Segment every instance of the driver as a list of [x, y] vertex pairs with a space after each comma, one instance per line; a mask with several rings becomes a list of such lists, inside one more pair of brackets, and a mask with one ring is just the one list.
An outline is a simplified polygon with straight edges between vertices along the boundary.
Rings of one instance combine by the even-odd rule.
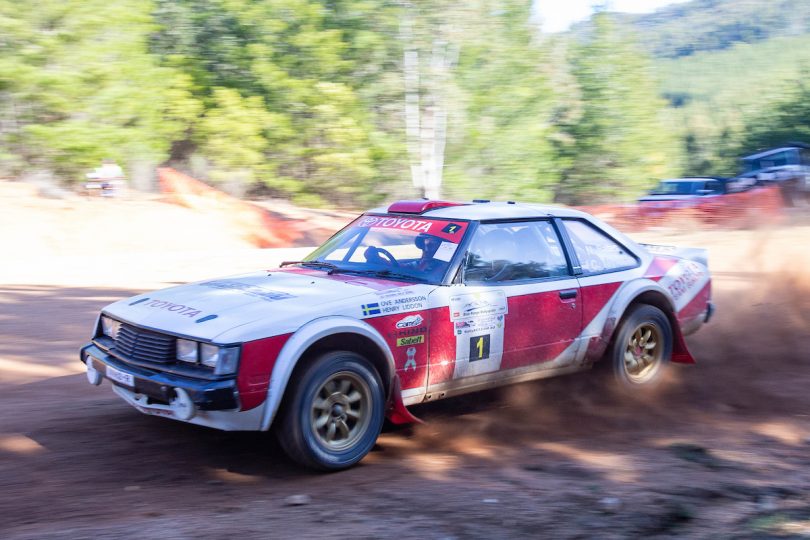
[[421, 271], [425, 271], [434, 270], [436, 262], [442, 262], [432, 258], [440, 246], [443, 241], [439, 238], [425, 233], [421, 233], [415, 238], [414, 242], [416, 247], [423, 251], [418, 260], [414, 261], [414, 267]]

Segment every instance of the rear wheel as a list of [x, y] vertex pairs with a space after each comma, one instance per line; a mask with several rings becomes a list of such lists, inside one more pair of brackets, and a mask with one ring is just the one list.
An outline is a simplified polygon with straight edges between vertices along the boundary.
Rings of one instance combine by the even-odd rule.
[[363, 458], [373, 447], [383, 424], [385, 398], [380, 376], [370, 362], [360, 355], [345, 351], [334, 351], [321, 355], [301, 373], [288, 396], [277, 432], [281, 445], [290, 457], [305, 466], [325, 470], [339, 470], [352, 466]]
[[624, 388], [650, 387], [659, 382], [667, 367], [672, 353], [673, 334], [671, 325], [666, 315], [659, 308], [646, 304], [636, 306], [626, 314], [616, 335], [610, 352], [614, 376]]

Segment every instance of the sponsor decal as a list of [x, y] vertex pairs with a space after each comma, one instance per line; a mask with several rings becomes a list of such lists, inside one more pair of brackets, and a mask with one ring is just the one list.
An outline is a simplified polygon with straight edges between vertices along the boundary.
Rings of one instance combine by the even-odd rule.
[[502, 290], [490, 290], [474, 293], [469, 293], [450, 297], [450, 313], [455, 335], [456, 349], [456, 359], [453, 375], [454, 379], [494, 372], [500, 370], [504, 349], [504, 332], [508, 307], [506, 293]]
[[411, 336], [427, 333], [427, 326], [422, 326], [420, 327], [414, 327], [396, 330], [388, 333], [388, 338], [395, 338]]
[[418, 220], [407, 218], [383, 217], [367, 216], [360, 221], [359, 226], [364, 227], [373, 227], [409, 230], [428, 233], [433, 225], [431, 221]]
[[459, 224], [451, 223], [447, 225], [442, 229], [442, 232], [449, 234], [455, 234], [462, 230], [462, 228]]
[[378, 303], [371, 303], [369, 304], [365, 304], [361, 306], [363, 312], [363, 316], [377, 315], [381, 313], [380, 304]]
[[150, 408], [137, 405], [136, 404], [136, 408], [142, 413], [151, 415], [167, 417], [174, 417], [174, 413], [170, 410]]
[[424, 320], [422, 316], [417, 314], [417, 315], [408, 316], [400, 320], [396, 324], [396, 328], [400, 329], [409, 328], [415, 327], [420, 325]]
[[397, 339], [397, 345], [398, 347], [414, 345], [425, 343], [424, 342], [425, 337], [423, 333], [415, 336], [405, 337]]
[[478, 319], [507, 314], [508, 310], [507, 300], [504, 291], [498, 290], [461, 295], [450, 297], [450, 304], [451, 320], [454, 321], [468, 319]]
[[410, 369], [416, 370], [416, 365], [415, 356], [417, 351], [415, 347], [410, 347], [406, 350], [407, 360], [404, 366], [404, 371], [408, 371]]
[[202, 283], [198, 285], [216, 289], [225, 290], [236, 290], [241, 292], [246, 295], [268, 301], [273, 301], [294, 298], [294, 295], [260, 286], [236, 281], [222, 280], [216, 280]]
[[201, 311], [189, 306], [174, 303], [156, 299], [144, 304], [142, 306], [157, 309], [161, 309], [180, 315], [184, 315], [192, 318], [200, 315]]
[[467, 223], [449, 223], [443, 220], [434, 220], [405, 217], [383, 216], [377, 216], [367, 215], [360, 218], [357, 223], [357, 227], [370, 228], [395, 229], [405, 231], [414, 234], [421, 234], [426, 233], [450, 241], [454, 243], [458, 243], [467, 227]]
[[676, 302], [688, 291], [694, 287], [706, 274], [700, 264], [690, 261], [684, 261], [681, 263], [682, 271], [679, 276], [674, 278], [672, 282], [667, 285], [668, 290]]

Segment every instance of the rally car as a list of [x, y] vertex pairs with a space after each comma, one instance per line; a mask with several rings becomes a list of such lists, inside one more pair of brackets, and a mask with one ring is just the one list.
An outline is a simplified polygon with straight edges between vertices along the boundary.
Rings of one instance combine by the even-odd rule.
[[326, 470], [346, 468], [361, 460], [372, 448], [386, 417], [394, 423], [416, 421], [407, 406], [487, 388], [584, 370], [600, 360], [611, 367], [619, 383], [630, 389], [656, 384], [669, 362], [694, 363], [683, 337], [699, 328], [712, 314], [710, 277], [704, 249], [641, 245], [588, 214], [566, 208], [482, 201], [467, 203], [421, 200], [400, 202], [361, 215], [301, 261], [285, 262], [277, 269], [183, 285], [143, 294], [113, 303], [102, 310], [91, 341], [80, 350], [89, 382], [96, 385], [108, 378], [115, 393], [143, 413], [226, 430], [274, 430], [289, 457], [305, 465]]

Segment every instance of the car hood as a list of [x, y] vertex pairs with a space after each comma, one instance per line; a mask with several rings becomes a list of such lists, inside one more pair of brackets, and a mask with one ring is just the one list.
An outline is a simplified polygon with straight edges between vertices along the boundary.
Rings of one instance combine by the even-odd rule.
[[260, 320], [269, 326], [267, 336], [293, 331], [304, 322], [322, 316], [345, 312], [348, 305], [352, 307], [351, 313], [360, 312], [360, 300], [367, 295], [371, 303], [380, 291], [403, 288], [414, 284], [345, 275], [331, 275], [318, 271], [282, 271], [261, 272], [197, 282], [142, 294], [107, 306], [103, 311], [116, 319], [144, 327], [198, 339], [216, 341], [217, 336], [235, 328]]

